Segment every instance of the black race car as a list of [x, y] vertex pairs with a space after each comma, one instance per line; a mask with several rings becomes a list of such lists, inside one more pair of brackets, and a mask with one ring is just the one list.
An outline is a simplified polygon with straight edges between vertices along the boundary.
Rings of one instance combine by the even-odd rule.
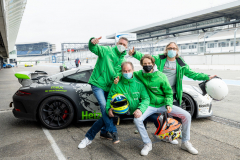
[[[95, 121], [101, 117], [100, 107], [92, 91], [88, 81], [93, 70], [92, 67], [81, 67], [81, 68], [65, 71], [52, 76], [47, 76], [47, 73], [43, 71], [27, 72], [20, 72], [15, 74], [22, 86], [13, 96], [13, 102], [9, 103], [11, 107], [14, 103], [13, 113], [15, 117], [23, 119], [34, 120], [39, 120], [45, 127], [53, 129], [61, 129], [68, 126], [73, 120], [80, 121]], [[195, 86], [183, 85], [183, 92], [184, 90], [182, 108], [186, 109], [192, 116], [195, 113], [197, 117], [207, 117], [212, 115], [211, 103], [212, 99], [208, 96], [202, 96]]]

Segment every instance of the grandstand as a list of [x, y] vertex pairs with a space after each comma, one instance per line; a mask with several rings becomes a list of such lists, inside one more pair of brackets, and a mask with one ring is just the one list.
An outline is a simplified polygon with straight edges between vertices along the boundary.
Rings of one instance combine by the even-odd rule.
[[[179, 45], [180, 53], [183, 55], [199, 55], [206, 54], [223, 53], [240, 52], [240, 9], [240, 1], [234, 1], [229, 3], [210, 8], [192, 13], [174, 18], [162, 21], [152, 24], [140, 27], [125, 31], [122, 31], [122, 33], [137, 33], [137, 40], [130, 42], [129, 48], [135, 46], [136, 50], [146, 53], [153, 54], [151, 55], [162, 53], [166, 45], [170, 42], [175, 42]], [[115, 39], [115, 33], [107, 36], [108, 39]]]
[[51, 44], [47, 42], [42, 42], [38, 43], [22, 44], [16, 44], [17, 51], [17, 55], [18, 57], [31, 56], [43, 56], [50, 53], [55, 52], [56, 49], [55, 44]]
[[20, 26], [27, 2], [27, 0], [1, 0], [0, 3], [0, 51], [0, 71], [3, 66], [3, 62], [8, 63], [12, 63], [12, 61], [9, 62], [9, 57], [14, 54], [16, 55], [14, 49], [15, 44], [18, 33]]

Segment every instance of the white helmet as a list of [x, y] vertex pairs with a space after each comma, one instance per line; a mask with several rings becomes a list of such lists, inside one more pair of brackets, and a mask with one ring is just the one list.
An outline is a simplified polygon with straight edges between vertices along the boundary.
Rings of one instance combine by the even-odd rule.
[[[222, 100], [227, 96], [228, 92], [228, 87], [224, 81], [217, 77], [215, 78], [214, 78], [210, 80], [205, 82], [206, 83], [201, 85], [204, 85], [199, 87], [203, 90], [205, 89], [205, 93], [207, 92], [211, 98], [212, 97], [214, 100], [218, 100], [218, 101]], [[203, 92], [204, 94], [204, 91]]]

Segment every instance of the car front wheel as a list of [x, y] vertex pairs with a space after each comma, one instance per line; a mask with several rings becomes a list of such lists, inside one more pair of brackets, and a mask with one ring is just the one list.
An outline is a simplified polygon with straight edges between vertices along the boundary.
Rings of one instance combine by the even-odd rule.
[[44, 100], [41, 104], [38, 111], [39, 118], [41, 122], [46, 128], [53, 129], [62, 129], [70, 125], [74, 117], [74, 109], [70, 101], [63, 97], [59, 96], [52, 96], [54, 97], [50, 97]]
[[191, 116], [193, 116], [195, 109], [195, 105], [193, 99], [188, 94], [184, 93], [183, 93], [182, 97], [182, 101], [181, 105], [182, 109], [183, 109], [190, 113]]

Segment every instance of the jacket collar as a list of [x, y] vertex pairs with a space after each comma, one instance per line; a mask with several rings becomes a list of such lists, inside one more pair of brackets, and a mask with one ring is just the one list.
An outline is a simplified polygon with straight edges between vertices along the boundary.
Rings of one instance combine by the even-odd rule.
[[143, 77], [153, 77], [157, 76], [158, 72], [159, 71], [156, 71], [152, 73], [143, 73]]
[[[176, 58], [177, 63], [182, 67], [186, 65], [184, 61], [179, 57], [180, 58]], [[162, 60], [167, 58], [167, 56], [163, 54], [162, 54], [159, 55], [161, 61]]]

